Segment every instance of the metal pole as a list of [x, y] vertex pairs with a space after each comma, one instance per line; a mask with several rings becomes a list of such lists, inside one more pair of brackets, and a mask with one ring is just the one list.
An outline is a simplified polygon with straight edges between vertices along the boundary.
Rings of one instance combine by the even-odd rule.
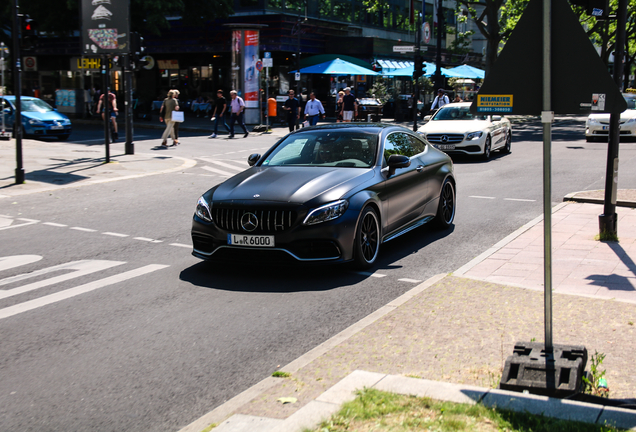
[[[619, 127], [620, 119], [620, 113], [611, 113], [610, 118], [609, 142], [608, 145], [606, 169], [605, 186], [604, 207], [603, 214], [599, 216], [599, 225], [600, 235], [604, 237], [617, 237], [617, 218], [616, 209], [618, 176], [620, 131]], [[618, 87], [622, 88], [621, 83], [623, 76], [623, 63], [625, 43], [627, 4], [627, 0], [619, 0], [617, 15], [616, 44], [614, 63], [614, 80]]]
[[[419, 12], [418, 14], [416, 35], [415, 58], [415, 67], [418, 68], [421, 64], [420, 60], [421, 58], [421, 54], [420, 50], [421, 44], [421, 15]], [[417, 108], [419, 97], [419, 76], [415, 81], [413, 99], [412, 103], [413, 129], [414, 132], [417, 132], [418, 127], [417, 124]]]
[[553, 116], [551, 109], [551, 0], [543, 0], [543, 110], [542, 114], [543, 132], [543, 184], [544, 188], [543, 195], [544, 229], [544, 286], [545, 352], [552, 352], [553, 348], [552, 327], [552, 277], [551, 234], [551, 213], [552, 209], [551, 202], [551, 132]]
[[13, 74], [14, 80], [15, 110], [14, 124], [13, 128], [16, 142], [16, 157], [15, 184], [23, 184], [25, 181], [25, 173], [23, 165], [22, 142], [22, 138], [21, 101], [21, 63], [20, 40], [20, 21], [18, 0], [14, 0], [13, 45], [13, 52], [14, 70]]
[[266, 67], [266, 90], [265, 88], [266, 100], [266, 131], [269, 131], [269, 114], [270, 116], [269, 109], [269, 91], [268, 93], [269, 87], [269, 67]]
[[124, 77], [124, 82], [125, 120], [125, 154], [130, 155], [134, 154], [133, 132], [133, 111], [132, 88], [131, 56], [127, 54], [128, 55], [124, 55], [124, 67], [123, 71]]
[[441, 61], [442, 31], [444, 24], [443, 4], [442, 0], [438, 0], [437, 13], [437, 34], [436, 57], [436, 62], [435, 83], [436, 89], [443, 88], [444, 82], [441, 71]]
[[109, 145], [110, 141], [109, 132], [110, 110], [109, 103], [109, 58], [105, 53], [102, 58], [102, 73], [103, 91], [104, 123], [105, 155], [105, 159], [106, 163], [110, 163], [110, 152]]

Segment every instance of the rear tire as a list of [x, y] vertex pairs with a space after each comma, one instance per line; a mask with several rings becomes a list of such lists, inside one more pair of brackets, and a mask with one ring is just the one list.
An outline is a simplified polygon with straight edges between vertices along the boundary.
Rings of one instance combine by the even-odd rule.
[[373, 266], [377, 258], [379, 252], [380, 238], [380, 226], [378, 217], [375, 211], [372, 207], [367, 207], [362, 211], [356, 232], [354, 243], [354, 263], [357, 268], [362, 269], [366, 269]]
[[446, 229], [450, 227], [454, 220], [456, 205], [456, 197], [454, 185], [449, 179], [446, 179], [443, 184], [440, 194], [438, 208], [435, 220], [436, 225], [441, 229]]

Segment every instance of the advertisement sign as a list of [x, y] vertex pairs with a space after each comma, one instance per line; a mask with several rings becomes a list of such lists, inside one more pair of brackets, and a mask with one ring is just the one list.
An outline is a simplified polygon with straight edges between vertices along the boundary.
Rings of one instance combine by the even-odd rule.
[[239, 74], [241, 69], [241, 59], [242, 37], [242, 30], [233, 30], [232, 33], [231, 65], [231, 75], [232, 89], [240, 90]]
[[506, 95], [478, 94], [477, 99], [477, 112], [500, 113], [513, 113], [513, 95], [511, 94]]
[[259, 30], [245, 30], [244, 59], [244, 68], [245, 72], [244, 77], [244, 100], [247, 108], [258, 108], [259, 104], [259, 100], [258, 96], [259, 90], [259, 72], [256, 67], [256, 64], [259, 59]]
[[84, 54], [123, 54], [130, 52], [129, 37], [129, 6], [130, 2], [118, 0], [81, 0], [81, 52]]

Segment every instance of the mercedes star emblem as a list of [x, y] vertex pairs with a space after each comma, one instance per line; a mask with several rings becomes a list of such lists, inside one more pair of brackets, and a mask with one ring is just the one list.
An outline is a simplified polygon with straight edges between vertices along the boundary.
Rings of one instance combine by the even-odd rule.
[[244, 230], [248, 232], [251, 232], [255, 230], [258, 226], [258, 219], [256, 215], [252, 213], [248, 212], [241, 217], [241, 225]]
[[448, 136], [444, 135], [442, 135], [440, 139], [442, 143], [447, 143], [449, 139]]

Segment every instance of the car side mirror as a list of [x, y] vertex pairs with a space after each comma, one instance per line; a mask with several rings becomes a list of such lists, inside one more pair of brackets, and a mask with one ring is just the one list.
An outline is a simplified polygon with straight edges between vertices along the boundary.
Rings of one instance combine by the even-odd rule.
[[390, 155], [387, 162], [389, 170], [389, 176], [395, 175], [396, 169], [409, 167], [411, 163], [409, 156], [398, 155], [394, 154], [395, 155]]
[[247, 161], [249, 165], [250, 166], [254, 166], [258, 161], [261, 157], [261, 155], [256, 153], [254, 154], [249, 155]]
[[426, 115], [428, 116], [424, 116], [423, 121], [430, 121], [431, 117], [430, 115]]
[[493, 116], [492, 117], [492, 121], [501, 121], [502, 117], [503, 116], [495, 115]]

